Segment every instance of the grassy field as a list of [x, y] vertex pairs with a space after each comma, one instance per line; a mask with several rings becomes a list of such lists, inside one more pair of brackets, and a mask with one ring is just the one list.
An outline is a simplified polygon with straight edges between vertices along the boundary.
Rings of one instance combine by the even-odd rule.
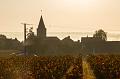
[[0, 50], [0, 57], [8, 58], [9, 57], [13, 54], [15, 54], [21, 51], [15, 50]]

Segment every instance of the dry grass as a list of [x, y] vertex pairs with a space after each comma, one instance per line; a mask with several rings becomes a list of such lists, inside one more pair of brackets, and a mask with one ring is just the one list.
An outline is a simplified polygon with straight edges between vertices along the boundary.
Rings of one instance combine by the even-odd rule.
[[21, 51], [15, 50], [0, 50], [0, 57], [2, 57], [7, 58], [11, 56], [11, 54], [15, 54]]

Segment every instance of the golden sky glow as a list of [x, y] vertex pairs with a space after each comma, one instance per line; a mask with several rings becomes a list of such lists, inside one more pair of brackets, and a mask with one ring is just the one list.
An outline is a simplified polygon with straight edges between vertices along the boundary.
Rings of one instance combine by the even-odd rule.
[[[0, 0], [0, 32], [8, 32], [6, 31], [13, 32], [19, 32], [23, 31], [23, 25], [19, 24], [22, 22], [31, 23], [37, 25], [39, 25], [38, 24], [41, 14], [40, 10], [42, 9], [43, 10], [42, 14], [47, 28], [47, 31], [52, 32], [57, 32], [55, 31], [64, 32], [73, 32], [90, 31], [94, 31], [101, 28], [108, 32], [111, 31], [120, 31], [120, 0]], [[34, 26], [35, 31], [36, 29], [36, 27], [38, 26]]]

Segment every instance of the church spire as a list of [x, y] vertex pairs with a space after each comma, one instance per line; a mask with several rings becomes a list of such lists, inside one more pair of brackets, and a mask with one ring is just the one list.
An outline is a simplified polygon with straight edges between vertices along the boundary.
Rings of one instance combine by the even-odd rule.
[[46, 30], [45, 26], [42, 15], [41, 16], [37, 30], [37, 36], [41, 38], [42, 39], [44, 39], [46, 36]]
[[45, 28], [45, 26], [42, 15], [41, 16], [39, 23], [38, 28]]

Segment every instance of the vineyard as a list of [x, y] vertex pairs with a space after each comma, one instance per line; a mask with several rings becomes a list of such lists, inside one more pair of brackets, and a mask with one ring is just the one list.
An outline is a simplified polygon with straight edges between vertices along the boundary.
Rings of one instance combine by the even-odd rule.
[[80, 56], [76, 57], [70, 56], [58, 56], [50, 57], [52, 56], [44, 57], [41, 56], [37, 57], [12, 57], [8, 59], [1, 59], [0, 62], [0, 79], [71, 79], [75, 78], [78, 79], [82, 79], [83, 75], [82, 77], [82, 57]]
[[89, 56], [88, 56], [87, 60], [90, 64], [90, 66], [94, 73], [97, 79], [120, 79], [120, 55], [91, 55]]
[[73, 56], [68, 55], [64, 56], [25, 56], [27, 57], [21, 56], [16, 56], [5, 59], [1, 58], [0, 61], [0, 79], [120, 79], [120, 55], [90, 55], [84, 56], [78, 55], [80, 56]]

